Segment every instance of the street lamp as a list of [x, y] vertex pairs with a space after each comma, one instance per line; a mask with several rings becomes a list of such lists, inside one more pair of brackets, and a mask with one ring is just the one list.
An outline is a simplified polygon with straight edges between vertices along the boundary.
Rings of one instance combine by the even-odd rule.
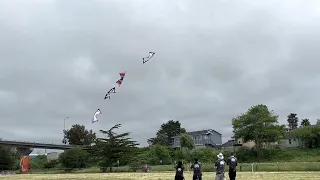
[[67, 116], [64, 120], [64, 131], [65, 129], [65, 125], [66, 119], [70, 118], [68, 117]]
[[63, 144], [67, 144], [67, 139], [66, 141], [67, 137], [67, 133], [65, 129], [65, 124], [66, 120], [70, 117], [66, 117], [64, 120], [64, 127], [63, 134], [64, 132], [64, 137], [62, 141]]

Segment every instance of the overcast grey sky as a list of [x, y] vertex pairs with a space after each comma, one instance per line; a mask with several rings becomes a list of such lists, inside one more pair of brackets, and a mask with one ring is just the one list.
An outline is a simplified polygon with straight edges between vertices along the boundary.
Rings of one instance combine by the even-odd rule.
[[[6, 139], [60, 143], [62, 139], [63, 119], [68, 116], [67, 128], [76, 123], [85, 125], [95, 131], [109, 128], [117, 123], [124, 124], [120, 131], [130, 131], [134, 139], [146, 146], [146, 138], [154, 136], [160, 125], [170, 119], [179, 120], [188, 131], [211, 128], [223, 133], [223, 141], [228, 141], [232, 132], [231, 119], [256, 104], [266, 104], [280, 116], [280, 122], [284, 123], [287, 115], [291, 112], [297, 113], [300, 118], [310, 118], [313, 123], [320, 117], [319, 108], [320, 78], [319, 74], [320, 44], [320, 2], [308, 0], [236, 0], [204, 0], [200, 1], [190, 0], [89, 0], [30, 0], [26, 1], [2, 0], [0, 4], [0, 122], [0, 136]], [[121, 71], [127, 71], [123, 84], [109, 100], [103, 99], [106, 92], [115, 85]], [[93, 114], [99, 107], [102, 112], [99, 123], [92, 124], [91, 119]], [[149, 51], [157, 52], [155, 57], [146, 64], [142, 64], [142, 57], [147, 56]]]

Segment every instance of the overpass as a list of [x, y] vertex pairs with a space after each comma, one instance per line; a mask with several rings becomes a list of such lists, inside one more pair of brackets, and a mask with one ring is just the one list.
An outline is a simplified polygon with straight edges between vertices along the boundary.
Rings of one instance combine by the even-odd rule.
[[81, 146], [69, 145], [65, 145], [61, 144], [61, 145], [56, 144], [40, 143], [32, 142], [18, 141], [0, 140], [0, 145], [12, 146], [19, 147], [33, 148], [50, 149], [54, 149], [65, 150], [74, 148], [89, 149], [88, 147]]
[[0, 145], [10, 146], [17, 147], [17, 150], [23, 155], [29, 155], [33, 150], [33, 148], [50, 149], [66, 150], [74, 148], [79, 148], [87, 150], [89, 149], [89, 147], [81, 146], [70, 145], [66, 145], [60, 144], [62, 145], [56, 144], [42, 143], [30, 142], [20, 141], [4, 140], [0, 140]]

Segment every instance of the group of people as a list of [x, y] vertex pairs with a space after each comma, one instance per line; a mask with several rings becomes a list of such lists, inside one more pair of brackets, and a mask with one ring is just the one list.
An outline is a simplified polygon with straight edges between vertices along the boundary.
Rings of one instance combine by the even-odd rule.
[[[225, 180], [225, 165], [226, 163], [229, 167], [229, 179], [231, 180], [235, 180], [236, 176], [237, 159], [234, 154], [235, 153], [231, 153], [231, 156], [225, 161], [222, 153], [219, 153], [217, 156], [218, 158], [216, 162], [215, 161], [216, 176], [215, 180]], [[195, 162], [191, 165], [191, 169], [193, 169], [193, 180], [202, 180], [202, 174], [201, 165], [197, 158], [196, 160], [195, 158]], [[183, 176], [184, 167], [182, 161], [179, 161], [176, 166], [176, 171], [175, 180], [184, 180], [184, 174]]]

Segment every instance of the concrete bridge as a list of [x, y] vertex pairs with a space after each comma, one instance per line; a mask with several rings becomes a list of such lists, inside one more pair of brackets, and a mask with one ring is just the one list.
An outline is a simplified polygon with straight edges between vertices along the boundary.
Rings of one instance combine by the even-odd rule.
[[20, 141], [4, 140], [0, 140], [0, 145], [10, 146], [17, 147], [17, 149], [20, 153], [22, 155], [29, 155], [33, 150], [33, 148], [49, 149], [53, 149], [66, 150], [74, 148], [79, 148], [88, 150], [89, 148], [89, 147], [70, 145], [66, 145], [60, 144], [62, 145], [54, 144], [44, 143], [28, 142]]

